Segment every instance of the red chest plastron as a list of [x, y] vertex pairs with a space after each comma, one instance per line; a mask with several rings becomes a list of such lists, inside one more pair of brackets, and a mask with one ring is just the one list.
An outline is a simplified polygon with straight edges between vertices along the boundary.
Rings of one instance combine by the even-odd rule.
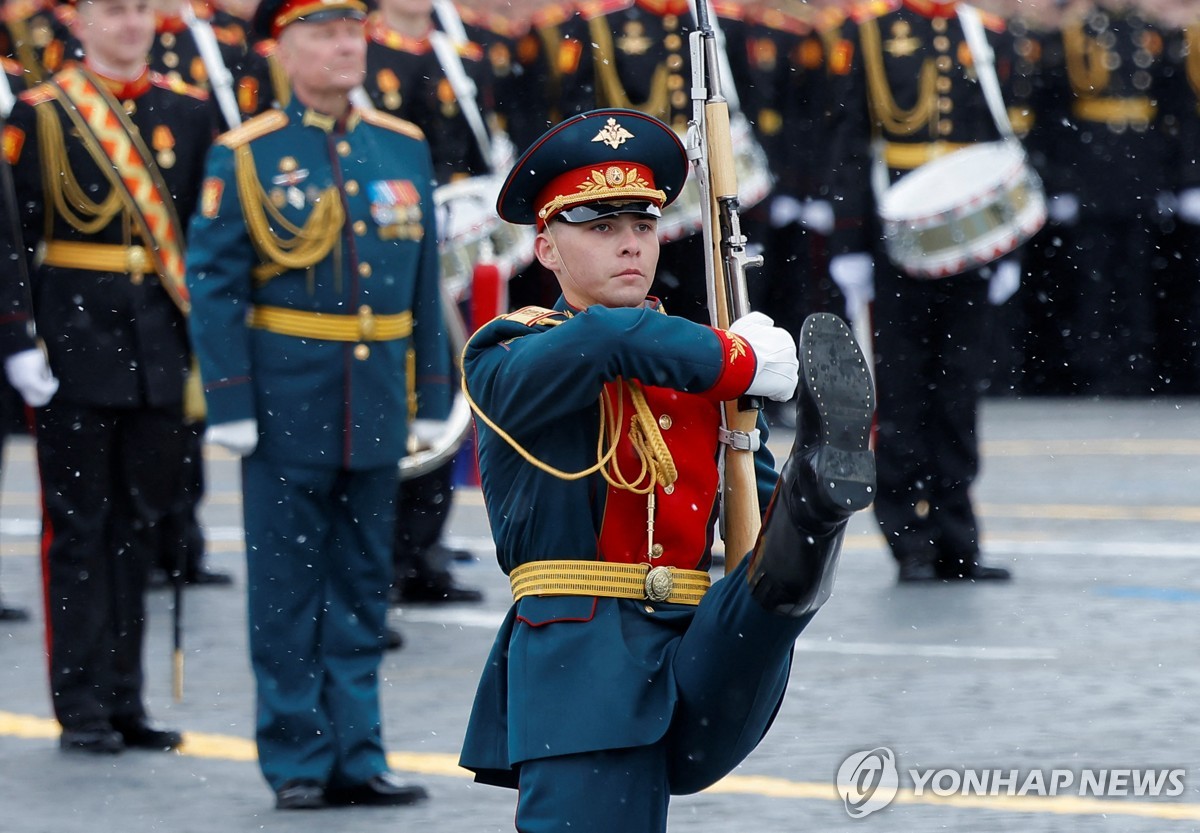
[[[654, 528], [653, 538], [657, 557], [648, 558], [648, 495], [635, 493], [609, 484], [599, 542], [600, 559], [609, 562], [638, 563], [694, 569], [704, 556], [709, 542], [709, 529], [718, 489], [717, 438], [720, 419], [718, 404], [702, 397], [664, 388], [644, 387], [644, 395], [677, 468], [678, 478], [672, 486], [656, 485]], [[624, 395], [618, 447], [615, 456], [616, 466], [631, 481], [641, 469], [642, 464], [629, 438], [634, 408], [627, 390]], [[605, 387], [611, 402], [618, 402], [618, 386], [611, 383]], [[635, 485], [642, 489], [649, 481], [644, 477]]]

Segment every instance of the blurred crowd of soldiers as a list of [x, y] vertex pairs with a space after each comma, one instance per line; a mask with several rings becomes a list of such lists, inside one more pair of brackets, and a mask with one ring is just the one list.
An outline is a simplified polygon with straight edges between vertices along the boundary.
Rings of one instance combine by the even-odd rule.
[[[978, 0], [990, 28], [1004, 33], [996, 61], [1013, 121], [1045, 183], [1052, 221], [1023, 252], [1023, 286], [998, 316], [991, 389], [998, 393], [1131, 395], [1200, 393], [1196, 340], [1200, 322], [1195, 277], [1200, 216], [1200, 9], [1186, 0]], [[469, 111], [481, 112], [493, 137], [503, 134], [518, 151], [559, 119], [600, 105], [644, 109], [683, 131], [690, 116], [687, 40], [692, 21], [687, 0], [591, 0], [571, 4], [538, 0], [470, 0], [455, 6], [462, 29], [448, 34], [477, 99], [461, 102], [464, 87], [428, 30], [456, 28], [431, 12], [429, 0], [379, 0], [370, 20], [366, 92], [378, 108], [420, 124], [430, 140], [440, 181], [485, 174], [500, 160], [483, 158]], [[767, 268], [752, 276], [756, 305], [793, 330], [809, 311], [843, 311], [840, 293], [828, 275], [828, 243], [835, 217], [828, 197], [831, 174], [829, 124], [839, 66], [850, 60], [844, 26], [917, 0], [719, 0], [715, 3], [739, 100], [775, 178], [771, 194], [749, 210], [751, 241], [766, 250]], [[217, 102], [247, 118], [289, 97], [272, 59], [272, 41], [254, 41], [246, 32], [254, 1], [193, 2], [188, 17], [180, 0], [156, 0], [162, 10], [150, 67], [178, 82], [207, 89], [214, 84], [187, 17], [209, 22], [229, 74]], [[6, 0], [0, 49], [15, 90], [32, 85], [73, 55], [66, 22], [73, 7], [48, 0]], [[695, 246], [664, 252], [659, 292], [677, 313], [703, 316], [703, 289], [694, 285]], [[549, 302], [546, 276], [530, 272], [511, 283], [512, 303]], [[885, 49], [922, 49], [920, 41], [893, 31]]]

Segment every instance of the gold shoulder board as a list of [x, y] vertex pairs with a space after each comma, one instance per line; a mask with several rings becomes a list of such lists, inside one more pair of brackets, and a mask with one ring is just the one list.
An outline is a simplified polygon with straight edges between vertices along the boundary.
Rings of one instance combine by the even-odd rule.
[[531, 327], [541, 325], [548, 325], [555, 326], [564, 322], [563, 313], [555, 310], [537, 306], [527, 306], [501, 317], [505, 320], [512, 321]]
[[288, 122], [288, 116], [284, 111], [277, 109], [271, 109], [247, 121], [238, 127], [224, 133], [217, 139], [218, 143], [232, 149], [275, 131], [285, 126]]
[[425, 140], [425, 134], [417, 125], [409, 121], [372, 109], [366, 109], [361, 111], [362, 120], [370, 124], [402, 134], [417, 140]]

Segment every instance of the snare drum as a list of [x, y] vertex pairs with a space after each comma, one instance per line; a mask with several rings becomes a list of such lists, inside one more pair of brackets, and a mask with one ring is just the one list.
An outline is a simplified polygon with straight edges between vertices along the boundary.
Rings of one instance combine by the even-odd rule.
[[511, 278], [533, 260], [533, 242], [535, 234], [531, 227], [512, 225], [501, 220], [494, 209], [504, 178], [495, 176], [477, 176], [440, 186], [435, 191], [434, 197], [438, 212], [439, 244], [442, 278], [452, 298], [459, 299], [468, 293], [475, 266], [478, 262], [489, 262], [498, 266], [503, 279]]
[[934, 160], [906, 174], [883, 193], [878, 208], [889, 258], [907, 274], [921, 278], [942, 278], [978, 268], [1007, 255], [1035, 234], [1046, 222], [1046, 202], [1040, 179], [1028, 164], [1024, 151], [1018, 143], [1002, 141], [973, 145]]
[[[730, 120], [730, 129], [740, 208], [744, 210], [763, 200], [771, 190], [773, 182], [765, 152], [755, 138], [748, 122], [740, 113], [733, 113]], [[658, 238], [665, 243], [698, 233], [702, 227], [701, 193], [693, 169], [689, 169], [688, 176], [678, 198], [663, 210], [663, 215], [658, 224]]]

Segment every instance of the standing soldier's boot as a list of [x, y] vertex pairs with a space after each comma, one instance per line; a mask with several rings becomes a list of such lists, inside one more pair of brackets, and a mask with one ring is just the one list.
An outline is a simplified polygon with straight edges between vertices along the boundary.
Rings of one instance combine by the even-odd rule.
[[864, 356], [843, 320], [833, 315], [819, 312], [805, 319], [800, 339], [801, 384], [797, 399], [797, 435], [764, 520], [763, 529], [748, 566], [748, 581], [755, 599], [766, 608], [785, 615], [800, 616], [816, 611], [830, 595], [846, 524], [852, 514], [871, 505], [875, 490], [875, 460], [868, 444], [875, 401], [872, 380]]

